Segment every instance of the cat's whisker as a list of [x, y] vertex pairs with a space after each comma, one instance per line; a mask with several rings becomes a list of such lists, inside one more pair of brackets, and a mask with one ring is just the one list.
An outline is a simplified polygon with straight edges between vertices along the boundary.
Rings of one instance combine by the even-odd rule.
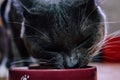
[[40, 36], [38, 35], [29, 35], [31, 36], [26, 36], [24, 37], [29, 37], [34, 38], [32, 37], [36, 38], [40, 38]]
[[29, 63], [33, 62], [28, 59], [21, 59], [19, 60], [18, 60], [11, 62], [10, 66], [11, 65], [12, 66], [13, 65], [17, 66], [19, 64], [23, 64], [24, 62]]
[[107, 22], [102, 22], [100, 23], [104, 23], [111, 24], [120, 23], [120, 21], [105, 21]]
[[[112, 21], [111, 22], [105, 21], [106, 22], [95, 23], [89, 24], [88, 27], [94, 25], [96, 25], [102, 23], [111, 24], [120, 23], [120, 22]], [[120, 32], [119, 31], [119, 33], [120, 33]]]
[[110, 45], [112, 46], [106, 46], [101, 49], [105, 49], [116, 48], [120, 48], [120, 46], [116, 46]]
[[[45, 37], [48, 41], [49, 39], [49, 37], [45, 34], [40, 31], [36, 28], [30, 25], [26, 24], [24, 25], [27, 27], [29, 27], [38, 32], [39, 34], [44, 36], [44, 39]], [[15, 24], [22, 25], [22, 23], [18, 22], [13, 22], [9, 21], [9, 23], [14, 23]], [[14, 39], [15, 39], [15, 38], [14, 37]]]
[[[84, 14], [81, 19], [81, 22], [79, 19], [80, 23], [84, 23], [84, 22], [86, 19], [87, 18], [83, 16], [85, 15], [87, 9], [89, 0], [87, 0], [86, 3], [85, 7], [81, 13], [82, 14]], [[85, 27], [81, 27], [81, 31], [84, 30]], [[78, 26], [83, 26], [85, 24], [81, 24]]]
[[[120, 23], [120, 22], [116, 21], [106, 21], [104, 22], [99, 22], [102, 23], [113, 24]], [[98, 24], [100, 23], [92, 23], [94, 24], [89, 24], [91, 25]]]
[[[103, 54], [100, 56], [96, 56], [98, 57], [91, 56], [91, 60], [94, 59], [93, 62], [95, 60], [104, 61], [104, 59], [109, 59], [114, 60], [116, 59], [108, 56], [105, 56], [103, 52], [99, 52], [99, 54]], [[113, 51], [110, 51], [109, 55], [110, 54], [115, 54], [117, 52]]]
[[102, 58], [104, 58], [114, 60], [115, 58], [110, 57], [106, 56], [102, 56]]
[[37, 59], [36, 58], [37, 62], [44, 61], [50, 63], [51, 62], [51, 58], [50, 60], [42, 59]]
[[120, 34], [120, 30], [116, 31], [115, 32], [108, 35], [109, 38], [110, 36], [110, 40], [112, 38], [118, 37]]
[[[116, 46], [116, 45], [111, 45], [120, 41], [111, 42], [106, 44], [101, 44], [101, 43], [100, 44], [98, 44], [96, 46], [94, 46], [89, 49], [88, 49], [89, 52], [87, 53], [90, 54], [92, 50], [90, 50], [96, 48], [98, 49], [94, 53], [92, 56], [99, 54], [98, 51], [102, 50], [102, 49], [107, 49], [108, 48], [116, 47], [117, 48], [117, 47], [120, 47], [120, 46]], [[103, 42], [102, 43], [103, 43]]]
[[[81, 23], [82, 23], [84, 24], [80, 24], [81, 28], [81, 31], [83, 31], [87, 29], [88, 27], [87, 25], [87, 28], [85, 24], [88, 19], [88, 18], [97, 8], [93, 9], [87, 16], [87, 17], [83, 16], [86, 14], [89, 1], [90, 0], [87, 0], [86, 5], [84, 9], [82, 14], [85, 14], [82, 16]], [[84, 27], [84, 25], [85, 25], [85, 26]]]
[[28, 63], [29, 65], [32, 64], [40, 64], [38, 65], [45, 64], [57, 64], [44, 59], [36, 59], [36, 61], [34, 63], [32, 60], [26, 59], [19, 59], [21, 60], [17, 60], [11, 63], [11, 67], [12, 65], [17, 66], [24, 63]]
[[[101, 56], [99, 57], [94, 57], [94, 59], [90, 61], [92, 61], [92, 62], [96, 61], [105, 62], [112, 62], [110, 61], [109, 60], [114, 60], [116, 59], [111, 57], [105, 56]], [[107, 61], [103, 59], [110, 59], [108, 60]]]
[[104, 46], [108, 45], [117, 44], [115, 43], [120, 43], [120, 41], [112, 41], [114, 42], [105, 43]]
[[[93, 12], [97, 9], [97, 7], [93, 9], [88, 15], [88, 16], [83, 19], [83, 24], [79, 25], [82, 26], [81, 29], [83, 31], [87, 28], [89, 27], [87, 26], [88, 27], [84, 26], [89, 17], [90, 16], [91, 16]], [[95, 24], [96, 24], [96, 23], [95, 22]], [[97, 22], [97, 24], [98, 24], [98, 23]], [[93, 25], [93, 24], [92, 23], [92, 25]]]
[[[117, 31], [108, 35], [104, 41], [104, 45], [105, 45], [107, 44], [105, 43], [110, 44], [106, 42], [108, 42], [113, 39], [119, 37], [120, 37], [119, 34], [120, 36], [120, 30]], [[114, 43], [114, 42], [113, 41], [113, 43]]]
[[[20, 60], [19, 59], [16, 59], [16, 61], [21, 61], [21, 60], [26, 61], [33, 61], [28, 58], [25, 58], [21, 57]], [[42, 61], [49, 62], [51, 61], [46, 59], [42, 59], [32, 58], [37, 61]]]
[[[116, 51], [111, 50], [105, 50], [110, 52], [106, 54], [117, 54]], [[103, 54], [104, 54], [104, 53], [103, 52]]]
[[[90, 16], [91, 16], [93, 12], [97, 9], [99, 8], [97, 7], [93, 9], [88, 15], [85, 19], [84, 21], [83, 19], [83, 24], [79, 26], [82, 26], [82, 28], [80, 29], [84, 31], [86, 27], [87, 28], [90, 26], [84, 27], [86, 26], [84, 26], [89, 17]], [[103, 3], [104, 1], [105, 0], [101, 0], [100, 2], [99, 0], [99, 3]], [[100, 11], [103, 16], [105, 17], [103, 12], [101, 11], [103, 10]], [[97, 6], [98, 6], [98, 5], [97, 4]], [[96, 24], [96, 23], [95, 22], [95, 24]], [[98, 23], [97, 22], [97, 24], [98, 24]]]

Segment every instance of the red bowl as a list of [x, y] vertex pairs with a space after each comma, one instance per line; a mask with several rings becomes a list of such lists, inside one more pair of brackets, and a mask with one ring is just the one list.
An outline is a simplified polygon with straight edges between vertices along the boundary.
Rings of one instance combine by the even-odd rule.
[[97, 80], [96, 75], [96, 67], [88, 67], [88, 68], [72, 69], [26, 69], [28, 70], [24, 69], [10, 69], [9, 72], [9, 80]]

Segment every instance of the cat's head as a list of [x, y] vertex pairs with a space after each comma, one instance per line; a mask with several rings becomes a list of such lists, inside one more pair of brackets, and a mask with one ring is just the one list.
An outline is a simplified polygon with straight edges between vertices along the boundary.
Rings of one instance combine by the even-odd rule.
[[104, 24], [100, 22], [104, 21], [103, 17], [103, 13], [101, 13], [101, 11], [96, 1], [94, 0], [17, 0], [20, 5], [22, 9], [23, 22], [24, 28], [22, 33], [22, 38], [24, 38], [30, 50], [31, 50], [32, 56], [39, 60], [42, 60], [49, 64], [53, 67], [58, 68], [72, 68], [83, 67], [87, 65], [91, 56], [97, 49], [96, 44], [103, 38], [104, 34]]

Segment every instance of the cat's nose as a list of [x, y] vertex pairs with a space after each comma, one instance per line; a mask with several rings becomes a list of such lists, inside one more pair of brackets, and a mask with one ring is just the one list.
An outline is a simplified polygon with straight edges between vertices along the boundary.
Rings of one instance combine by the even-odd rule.
[[64, 66], [66, 68], [78, 68], [79, 66], [79, 59], [76, 57], [72, 57], [74, 56], [68, 57], [68, 55], [65, 59]]

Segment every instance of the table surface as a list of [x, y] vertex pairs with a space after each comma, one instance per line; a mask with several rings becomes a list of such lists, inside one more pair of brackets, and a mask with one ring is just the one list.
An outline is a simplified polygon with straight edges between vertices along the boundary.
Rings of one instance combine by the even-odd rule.
[[120, 63], [91, 63], [88, 65], [96, 66], [97, 68], [97, 80], [120, 80]]

